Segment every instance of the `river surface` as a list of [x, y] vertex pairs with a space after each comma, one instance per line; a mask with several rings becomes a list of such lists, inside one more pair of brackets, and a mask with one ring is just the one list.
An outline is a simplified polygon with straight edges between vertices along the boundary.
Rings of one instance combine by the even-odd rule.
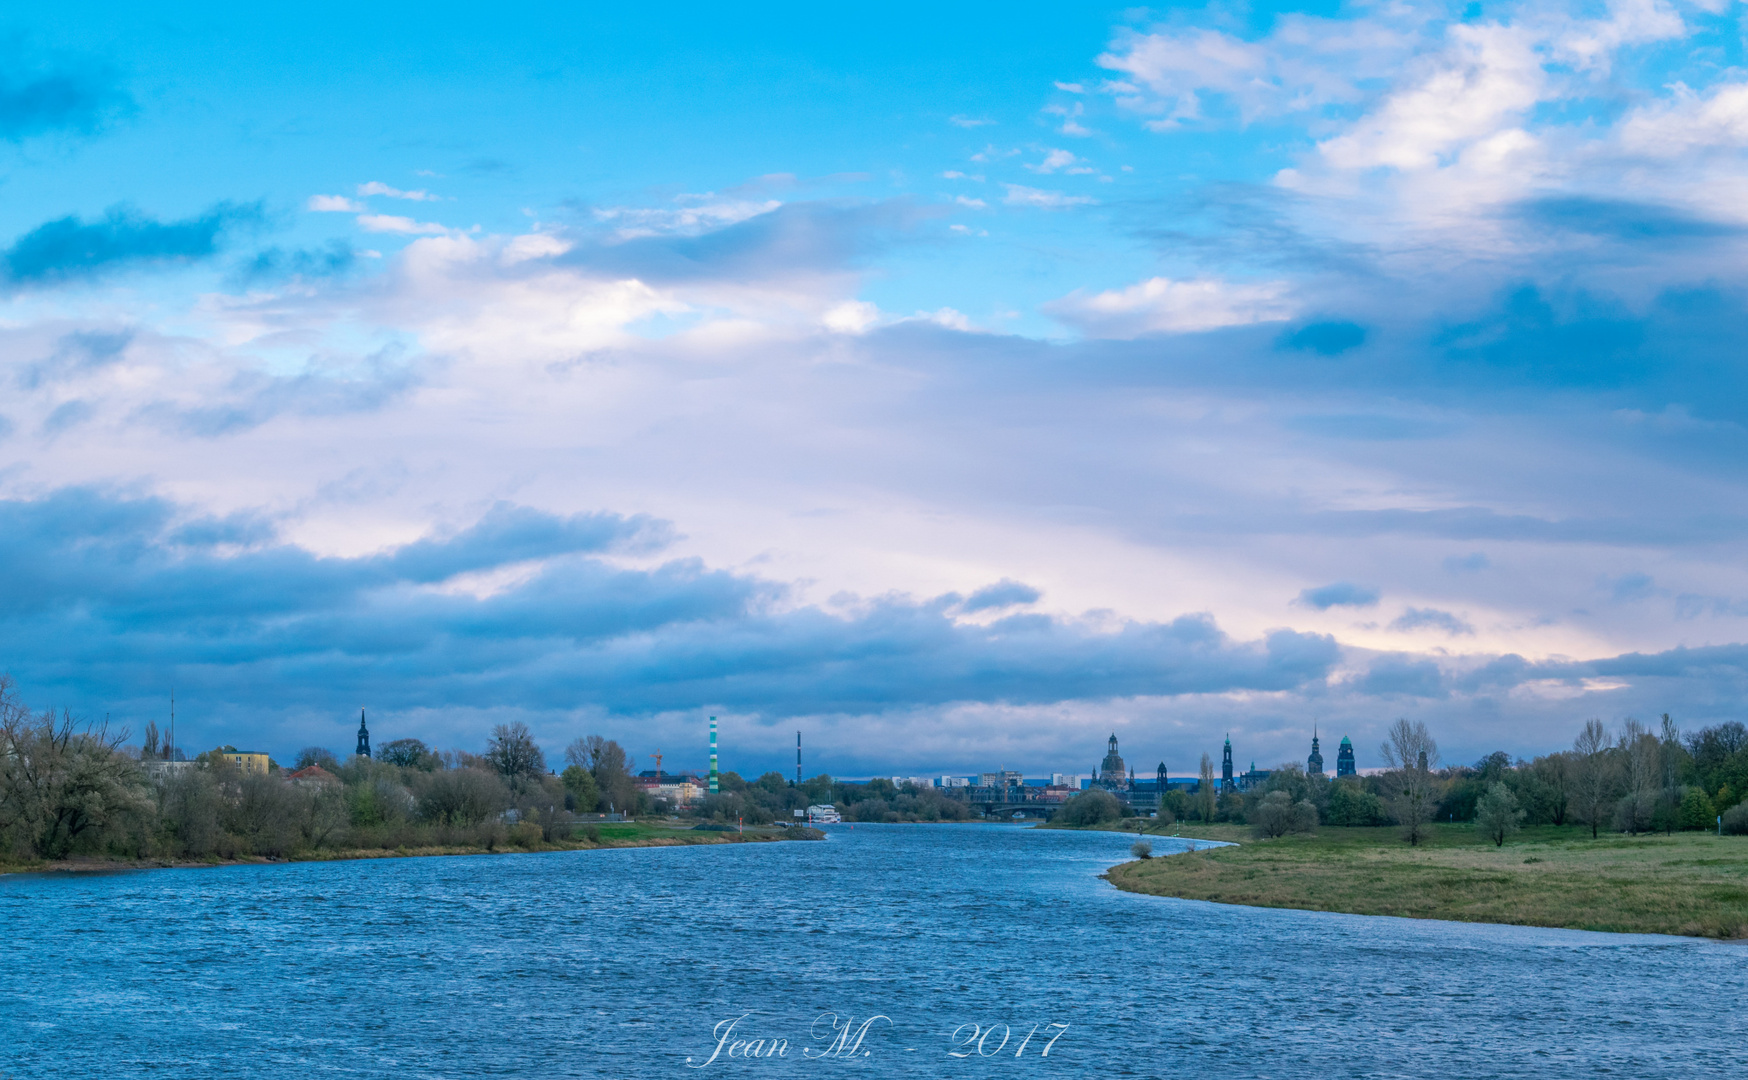
[[886, 1077], [1672, 1077], [1739, 1075], [1748, 1061], [1748, 949], [1694, 940], [1248, 909], [1119, 893], [1097, 875], [1126, 858], [1132, 836], [987, 826], [835, 826], [826, 842], [292, 864], [0, 879], [0, 1077], [664, 1077], [844, 1075]]

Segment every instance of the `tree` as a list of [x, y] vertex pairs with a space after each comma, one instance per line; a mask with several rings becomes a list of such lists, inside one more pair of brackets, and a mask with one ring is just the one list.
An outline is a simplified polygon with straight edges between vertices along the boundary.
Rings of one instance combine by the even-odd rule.
[[1610, 735], [1600, 720], [1594, 718], [1587, 721], [1574, 743], [1572, 794], [1572, 807], [1577, 820], [1591, 827], [1594, 839], [1612, 804], [1615, 785], [1615, 768], [1609, 752]]
[[526, 725], [518, 721], [494, 726], [486, 757], [496, 772], [515, 790], [546, 772], [545, 757]]
[[1475, 820], [1476, 829], [1501, 848], [1506, 839], [1517, 832], [1525, 816], [1525, 812], [1519, 808], [1517, 799], [1504, 783], [1496, 781], [1490, 785], [1477, 802]]
[[1713, 827], [1718, 813], [1711, 800], [1702, 789], [1696, 786], [1686, 788], [1679, 804], [1678, 825], [1683, 830], [1708, 829]]
[[425, 820], [442, 825], [467, 826], [485, 821], [502, 812], [508, 804], [509, 798], [502, 782], [496, 774], [472, 768], [460, 768], [434, 772], [418, 781], [417, 802], [419, 815]]
[[1056, 821], [1069, 825], [1084, 826], [1119, 820], [1124, 816], [1123, 806], [1111, 793], [1099, 788], [1093, 788], [1079, 794], [1065, 802], [1055, 816]]
[[300, 770], [313, 766], [318, 766], [331, 773], [338, 774], [341, 767], [336, 756], [328, 749], [318, 746], [309, 746], [300, 750], [295, 759], [294, 770]]
[[1539, 757], [1531, 763], [1530, 772], [1543, 786], [1547, 794], [1547, 811], [1554, 825], [1564, 825], [1571, 804], [1574, 773], [1573, 757], [1570, 753], [1556, 752]]
[[584, 813], [595, 812], [599, 799], [599, 792], [592, 774], [585, 768], [573, 762], [566, 767], [560, 775], [568, 796], [568, 804], [575, 812]]
[[379, 761], [405, 768], [417, 768], [429, 771], [440, 766], [440, 759], [430, 751], [424, 742], [416, 738], [402, 738], [382, 744], [377, 749], [376, 757]]
[[1635, 834], [1651, 829], [1662, 794], [1664, 746], [1657, 736], [1634, 718], [1624, 720], [1617, 748], [1624, 769], [1625, 793], [1616, 804], [1616, 825], [1622, 831]]
[[1216, 810], [1216, 796], [1213, 763], [1209, 755], [1204, 752], [1201, 757], [1197, 793], [1197, 804], [1203, 823], [1210, 823], [1214, 821]]
[[1393, 814], [1411, 845], [1417, 845], [1437, 809], [1440, 781], [1432, 774], [1439, 762], [1438, 746], [1422, 721], [1409, 722], [1403, 717], [1392, 725], [1381, 748], [1382, 756], [1390, 770], [1384, 777], [1384, 786]]
[[1140, 859], [1146, 860], [1152, 858], [1152, 846], [1147, 840], [1138, 840], [1131, 845], [1131, 854]]
[[111, 736], [106, 725], [79, 724], [65, 711], [58, 718], [52, 709], [33, 719], [14, 694], [10, 676], [0, 676], [0, 832], [29, 854], [50, 858], [65, 857], [84, 837], [97, 835], [106, 825], [144, 812], [149, 804], [138, 764], [119, 751], [127, 732]]
[[1249, 815], [1255, 834], [1263, 838], [1273, 838], [1293, 833], [1308, 833], [1314, 831], [1317, 823], [1316, 807], [1307, 799], [1294, 801], [1288, 791], [1278, 790], [1267, 793]]

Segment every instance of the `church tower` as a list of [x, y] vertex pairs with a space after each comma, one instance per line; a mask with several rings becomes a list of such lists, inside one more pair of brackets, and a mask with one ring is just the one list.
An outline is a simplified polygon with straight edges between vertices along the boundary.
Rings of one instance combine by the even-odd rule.
[[371, 756], [371, 751], [368, 731], [365, 720], [365, 710], [361, 707], [360, 725], [357, 736], [356, 754], [367, 758]]
[[1113, 732], [1108, 743], [1108, 752], [1099, 769], [1099, 776], [1105, 787], [1116, 789], [1127, 788], [1128, 772], [1125, 763], [1118, 750], [1118, 741]]
[[1222, 790], [1230, 789], [1234, 781], [1234, 769], [1231, 744], [1229, 736], [1225, 741], [1222, 763]]
[[1344, 736], [1339, 744], [1336, 769], [1337, 777], [1352, 776], [1357, 774], [1354, 752], [1350, 739]]
[[1314, 734], [1310, 754], [1307, 760], [1307, 775], [1321, 776], [1324, 771], [1324, 764], [1319, 745], [1319, 740], [1314, 727]]

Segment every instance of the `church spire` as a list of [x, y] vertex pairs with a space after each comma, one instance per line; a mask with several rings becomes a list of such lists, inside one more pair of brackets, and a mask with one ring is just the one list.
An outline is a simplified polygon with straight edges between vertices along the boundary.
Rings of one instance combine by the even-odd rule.
[[367, 758], [371, 756], [371, 752], [368, 729], [366, 725], [365, 710], [361, 705], [360, 722], [357, 738], [356, 754]]

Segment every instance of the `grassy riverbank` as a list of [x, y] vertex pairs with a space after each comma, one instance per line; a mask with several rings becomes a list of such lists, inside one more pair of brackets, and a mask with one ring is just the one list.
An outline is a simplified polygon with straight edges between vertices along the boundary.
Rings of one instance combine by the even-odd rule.
[[697, 830], [691, 826], [639, 821], [576, 828], [571, 839], [551, 842], [525, 837], [515, 842], [485, 846], [465, 846], [329, 849], [300, 852], [282, 860], [251, 856], [230, 859], [182, 860], [153, 859], [133, 860], [85, 858], [19, 863], [0, 863], [0, 874], [27, 872], [103, 872], [138, 869], [185, 868], [275, 862], [292, 862], [592, 850], [598, 849], [746, 843], [823, 839], [825, 834], [810, 828], [748, 828], [744, 832]]
[[1699, 833], [1629, 836], [1607, 833], [1593, 840], [1587, 829], [1552, 827], [1529, 828], [1499, 849], [1465, 825], [1435, 827], [1427, 843], [1411, 848], [1394, 828], [1322, 828], [1314, 835], [1258, 841], [1237, 826], [1174, 827], [1169, 831], [1188, 837], [1238, 841], [1242, 846], [1131, 862], [1114, 868], [1107, 876], [1119, 889], [1147, 894], [1255, 906], [1606, 931], [1688, 935], [1732, 939], [1748, 938], [1748, 838]]

